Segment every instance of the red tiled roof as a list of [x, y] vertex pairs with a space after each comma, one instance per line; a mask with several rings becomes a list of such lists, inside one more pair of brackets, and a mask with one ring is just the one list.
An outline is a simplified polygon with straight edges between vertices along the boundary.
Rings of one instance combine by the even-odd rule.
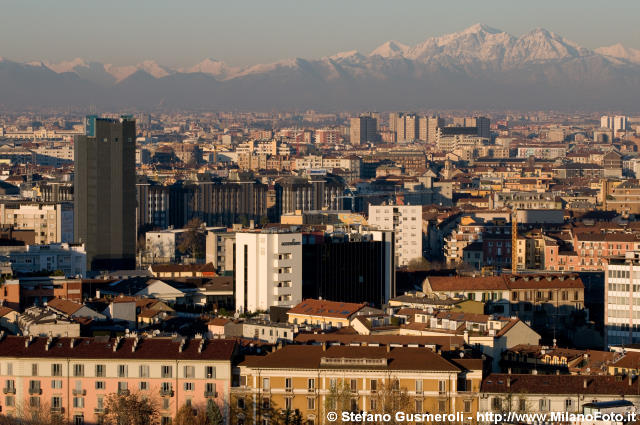
[[287, 314], [318, 316], [341, 318], [348, 318], [367, 305], [363, 303], [347, 303], [331, 301], [311, 299], [305, 299], [297, 305], [289, 310]]
[[47, 305], [56, 310], [70, 316], [75, 313], [83, 307], [83, 304], [72, 301], [59, 298], [53, 298], [47, 302]]
[[[198, 352], [201, 340], [191, 339], [186, 341], [181, 352], [179, 351], [180, 341], [167, 338], [140, 338], [135, 350], [131, 350], [135, 339], [130, 337], [121, 339], [117, 350], [113, 352], [114, 338], [70, 338], [66, 337], [54, 338], [48, 350], [46, 350], [47, 337], [35, 337], [27, 348], [24, 343], [30, 338], [19, 336], [8, 336], [0, 341], [0, 357], [51, 358], [96, 359], [103, 358], [126, 359], [167, 359], [190, 360], [231, 360], [234, 353], [235, 342], [231, 340], [210, 340], [205, 342], [202, 352]], [[70, 344], [73, 339], [75, 347], [71, 348]]]
[[[265, 356], [255, 357], [248, 357], [240, 366], [277, 369], [284, 368], [289, 369], [293, 368], [302, 369], [339, 368], [341, 367], [324, 364], [321, 366], [321, 358], [380, 359], [387, 359], [387, 366], [378, 366], [390, 370], [450, 371], [456, 372], [460, 369], [428, 348], [402, 347], [388, 347], [380, 347], [330, 346], [326, 347], [314, 345], [289, 345]], [[349, 364], [349, 369], [358, 369], [358, 364]], [[362, 365], [362, 369], [371, 369], [372, 365]]]
[[491, 374], [482, 381], [481, 391], [486, 393], [541, 394], [590, 394], [613, 395], [619, 396], [624, 395], [637, 395], [640, 388], [640, 380], [636, 377], [629, 385], [629, 379], [624, 379], [620, 377], [604, 375], [591, 376], [571, 375], [527, 375]]

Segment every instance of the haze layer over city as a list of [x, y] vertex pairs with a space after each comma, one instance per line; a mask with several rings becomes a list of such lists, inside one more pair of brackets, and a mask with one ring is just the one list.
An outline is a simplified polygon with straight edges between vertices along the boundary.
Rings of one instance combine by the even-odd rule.
[[441, 423], [457, 424], [636, 424], [640, 402], [640, 60], [639, 3], [485, 1], [456, 3], [353, 1], [300, 2], [283, 0], [223, 2], [114, 1], [103, 3], [69, 0], [60, 2], [9, 2], [0, 10], [0, 152], [0, 384], [0, 425], [285, 425]]

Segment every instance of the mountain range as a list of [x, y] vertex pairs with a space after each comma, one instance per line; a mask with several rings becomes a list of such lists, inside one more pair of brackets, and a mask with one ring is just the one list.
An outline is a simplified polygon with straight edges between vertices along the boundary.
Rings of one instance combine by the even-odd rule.
[[555, 33], [539, 28], [518, 37], [482, 24], [476, 24], [460, 32], [431, 38], [412, 46], [389, 40], [366, 55], [354, 50], [316, 59], [297, 58], [245, 67], [234, 67], [215, 59], [208, 58], [193, 66], [173, 69], [149, 60], [130, 66], [117, 66], [78, 59], [56, 63], [42, 62], [21, 63], [0, 58], [0, 106], [10, 109], [93, 105], [104, 108], [193, 108], [262, 110], [315, 108], [323, 110], [370, 109], [384, 110], [422, 108], [493, 109], [557, 109], [568, 110], [624, 109], [637, 111], [640, 92], [640, 51], [617, 44], [592, 50], [583, 47]]

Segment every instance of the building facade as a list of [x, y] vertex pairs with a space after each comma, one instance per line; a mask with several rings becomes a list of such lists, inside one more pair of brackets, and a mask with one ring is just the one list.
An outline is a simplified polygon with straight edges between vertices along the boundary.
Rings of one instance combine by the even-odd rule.
[[236, 310], [242, 312], [254, 312], [260, 310], [264, 311], [273, 306], [294, 306], [302, 300], [302, 235], [298, 233], [272, 233], [264, 232], [236, 232], [235, 261], [235, 288]]
[[75, 144], [74, 211], [74, 235], [76, 240], [84, 244], [87, 254], [87, 267], [92, 270], [113, 269], [135, 269], [136, 233], [135, 150], [136, 130], [133, 118], [123, 117], [118, 120], [87, 116], [85, 135], [76, 137]]

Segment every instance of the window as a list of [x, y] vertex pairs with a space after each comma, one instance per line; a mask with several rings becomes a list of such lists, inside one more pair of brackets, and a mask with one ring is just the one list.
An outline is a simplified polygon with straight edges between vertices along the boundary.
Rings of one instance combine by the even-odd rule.
[[442, 393], [446, 392], [446, 381], [442, 380], [441, 379], [438, 383], [438, 388], [440, 393]]
[[96, 399], [96, 409], [99, 409], [97, 410], [102, 411], [104, 408], [104, 399], [102, 396], [98, 396]]
[[185, 382], [184, 385], [184, 390], [187, 391], [193, 391], [194, 386], [193, 383], [194, 382]]
[[315, 388], [315, 380], [314, 378], [310, 378], [309, 380], [308, 378], [308, 390], [314, 390]]
[[292, 408], [292, 398], [290, 397], [286, 397], [285, 400], [285, 410], [291, 410]]
[[37, 397], [33, 396], [29, 398], [29, 406], [32, 407], [40, 407], [40, 397]]
[[76, 408], [84, 408], [84, 397], [73, 397], [73, 407]]
[[11, 363], [7, 363], [7, 375], [9, 376], [13, 375], [13, 364]]
[[118, 392], [124, 392], [128, 390], [128, 386], [127, 382], [119, 381], [118, 384]]
[[52, 379], [51, 384], [52, 389], [61, 389], [62, 387], [63, 381], [61, 380], [53, 380]]
[[377, 406], [376, 400], [375, 398], [371, 398], [370, 401], [370, 410], [375, 411]]
[[372, 379], [370, 382], [370, 389], [372, 393], [376, 392], [377, 390], [377, 381], [376, 379]]
[[163, 393], [167, 393], [171, 391], [172, 391], [172, 383], [168, 382], [162, 382], [161, 386], [161, 390]]
[[53, 396], [51, 399], [51, 408], [54, 409], [60, 409], [62, 406], [62, 398], [59, 396]]
[[308, 397], [307, 400], [307, 409], [310, 410], [314, 410], [315, 408], [315, 398], [313, 397]]
[[206, 378], [209, 379], [215, 379], [216, 377], [216, 368], [213, 366], [206, 366], [205, 373], [206, 371]]
[[56, 377], [61, 376], [62, 376], [62, 364], [52, 364], [52, 370], [51, 375]]
[[73, 376], [78, 377], [83, 377], [84, 375], [84, 365], [82, 364], [74, 364], [73, 369]]
[[464, 412], [467, 413], [471, 412], [472, 406], [472, 401], [470, 400], [464, 400]]
[[162, 418], [161, 416], [161, 425], [171, 425], [172, 421], [172, 418], [167, 416], [163, 416]]
[[350, 388], [351, 392], [357, 392], [357, 380], [355, 379], [351, 379], [350, 382]]
[[416, 393], [421, 394], [423, 391], [423, 381], [421, 380], [416, 380], [415, 383], [415, 389]]
[[290, 390], [291, 388], [292, 390], [292, 379], [290, 378], [285, 378], [285, 388]]
[[106, 387], [105, 381], [96, 381], [95, 384], [95, 389], [98, 390], [104, 390]]
[[127, 365], [118, 365], [118, 377], [122, 378], [126, 378], [127, 376]]
[[214, 383], [206, 383], [205, 390], [208, 395], [212, 396], [217, 397], [216, 386], [216, 384]]
[[172, 378], [172, 366], [163, 365], [161, 369], [161, 377], [164, 378]]
[[74, 415], [73, 424], [76, 425], [84, 425], [84, 416], [82, 415]]
[[269, 409], [270, 407], [270, 399], [267, 397], [263, 397], [262, 400], [262, 404], [261, 404], [263, 409]]
[[169, 409], [170, 409], [170, 399], [168, 398], [163, 398], [162, 401], [162, 409], [166, 410]]
[[144, 378], [150, 377], [149, 376], [149, 366], [147, 365], [141, 365], [139, 368], [139, 377]]
[[565, 410], [571, 412], [573, 408], [573, 403], [571, 399], [566, 399], [565, 402]]
[[351, 403], [350, 409], [353, 413], [354, 412], [358, 411], [358, 400], [357, 398], [353, 398], [352, 397], [350, 405]]
[[34, 363], [33, 365], [32, 363], [32, 376], [38, 376], [38, 364]]
[[446, 401], [443, 400], [439, 400], [438, 403], [438, 410], [441, 414], [442, 413], [446, 412]]
[[194, 378], [195, 376], [195, 367], [193, 366], [184, 366], [184, 378]]
[[542, 411], [546, 411], [547, 409], [547, 400], [545, 399], [540, 399], [539, 402], [539, 410]]
[[15, 396], [11, 395], [9, 395], [5, 397], [5, 406], [8, 407], [15, 407]]
[[95, 366], [95, 373], [96, 377], [105, 377], [106, 375], [106, 366], [102, 364], [99, 364]]
[[526, 411], [526, 399], [522, 398], [524, 399], [519, 399], [519, 402], [518, 407], [519, 411]]
[[494, 411], [497, 410], [501, 410], [502, 406], [502, 401], [500, 398], [496, 397], [495, 396], [492, 400], [492, 407]]
[[32, 393], [39, 393], [40, 391], [40, 381], [38, 380], [30, 380], [29, 383], [29, 392]]
[[245, 409], [245, 402], [244, 398], [238, 398], [237, 401], [237, 408], [240, 409]]
[[141, 381], [139, 384], [139, 389], [140, 391], [144, 391], [148, 390], [148, 382], [144, 381]]
[[270, 388], [270, 379], [268, 378], [263, 378], [263, 383], [262, 388], [264, 391], [268, 391]]

